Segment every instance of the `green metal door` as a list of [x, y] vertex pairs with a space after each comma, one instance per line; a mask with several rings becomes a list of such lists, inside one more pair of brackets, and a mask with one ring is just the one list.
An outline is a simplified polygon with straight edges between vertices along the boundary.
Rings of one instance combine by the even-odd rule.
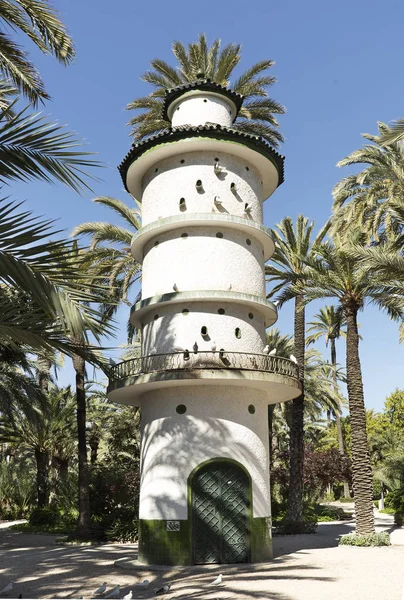
[[192, 480], [192, 511], [193, 559], [195, 564], [216, 563], [237, 563], [248, 562], [249, 558], [249, 479], [243, 470], [232, 462], [218, 462], [207, 464], [198, 471]]

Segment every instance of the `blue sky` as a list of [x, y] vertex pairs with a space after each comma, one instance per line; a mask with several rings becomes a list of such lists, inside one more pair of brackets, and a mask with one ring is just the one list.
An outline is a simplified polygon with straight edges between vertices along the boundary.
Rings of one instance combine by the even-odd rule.
[[[243, 57], [239, 71], [264, 58], [276, 60], [273, 72], [279, 81], [272, 87], [271, 96], [286, 106], [287, 114], [279, 119], [286, 142], [280, 150], [286, 157], [286, 181], [265, 204], [265, 225], [272, 226], [287, 214], [294, 218], [301, 213], [315, 220], [319, 228], [330, 214], [332, 186], [350, 170], [335, 168], [336, 162], [362, 144], [361, 132], [376, 132], [377, 121], [389, 121], [404, 116], [404, 97], [402, 25], [404, 18], [404, 3], [388, 0], [381, 3], [374, 0], [341, 0], [337, 3], [312, 0], [304, 2], [258, 0], [254, 2], [183, 1], [142, 3], [131, 0], [111, 0], [55, 2], [76, 43], [78, 58], [72, 66], [65, 68], [39, 53], [24, 40], [43, 76], [52, 99], [43, 110], [86, 140], [88, 150], [95, 151], [108, 167], [99, 172], [103, 181], [93, 185], [95, 194], [116, 196], [130, 204], [132, 200], [124, 191], [116, 167], [128, 150], [130, 143], [126, 103], [149, 92], [149, 87], [139, 79], [152, 59], [158, 57], [174, 63], [170, 47], [173, 40], [194, 41], [200, 32], [205, 32], [210, 42], [218, 36], [226, 43], [241, 42]], [[360, 317], [362, 340], [361, 347], [366, 403], [369, 408], [381, 409], [385, 396], [398, 387], [404, 388], [404, 347], [398, 344], [397, 325], [370, 306]], [[12, 186], [12, 195], [20, 200], [25, 199], [35, 212], [58, 220], [58, 226], [69, 231], [83, 221], [112, 220], [110, 211], [93, 204], [91, 194], [80, 197], [65, 188], [36, 183]], [[292, 307], [285, 307], [280, 314], [278, 325], [285, 334], [293, 331]], [[125, 316], [122, 312], [119, 323], [122, 334], [117, 343], [125, 341]], [[67, 369], [60, 379], [61, 383], [73, 382], [71, 369]], [[345, 344], [338, 343], [339, 361], [344, 362]], [[307, 309], [309, 319], [319, 305]]]

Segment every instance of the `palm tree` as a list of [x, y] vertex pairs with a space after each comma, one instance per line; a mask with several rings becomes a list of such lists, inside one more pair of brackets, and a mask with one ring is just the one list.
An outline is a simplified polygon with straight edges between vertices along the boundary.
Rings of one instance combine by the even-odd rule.
[[[179, 41], [174, 42], [172, 48], [174, 55], [178, 62], [175, 68], [159, 58], [151, 62], [152, 69], [143, 74], [142, 79], [153, 86], [154, 90], [149, 95], [132, 101], [126, 108], [143, 111], [129, 121], [136, 141], [170, 127], [170, 123], [162, 118], [163, 99], [166, 90], [202, 78], [207, 78], [223, 86], [230, 86], [229, 79], [241, 58], [241, 45], [232, 43], [221, 49], [221, 41], [217, 38], [209, 47], [204, 33], [200, 34], [197, 42], [188, 44], [188, 49]], [[244, 96], [244, 101], [237, 118], [232, 127], [237, 130], [262, 137], [276, 147], [283, 141], [275, 115], [284, 114], [285, 108], [280, 104], [268, 97], [267, 88], [277, 80], [266, 73], [275, 63], [271, 60], [264, 60], [255, 64], [237, 78], [231, 85], [234, 91]]]
[[72, 260], [72, 252], [68, 242], [63, 241], [50, 241], [49, 237], [53, 232], [49, 222], [34, 218], [30, 212], [16, 212], [17, 205], [0, 199], [0, 355], [18, 356], [22, 348], [34, 352], [41, 352], [56, 349], [70, 355], [74, 352], [84, 354], [89, 360], [97, 362], [97, 352], [95, 348], [83, 349], [69, 339], [75, 334], [81, 335], [82, 330], [91, 332], [97, 339], [105, 332], [102, 316], [98, 311], [91, 307], [90, 303], [101, 302], [105, 294], [104, 290], [96, 285], [84, 289], [83, 284], [86, 276]]
[[91, 153], [80, 150], [82, 143], [75, 135], [70, 133], [57, 123], [49, 121], [39, 113], [28, 114], [28, 107], [21, 110], [18, 114], [10, 116], [15, 103], [14, 101], [10, 107], [0, 110], [0, 182], [41, 180], [46, 182], [59, 181], [75, 191], [91, 190], [85, 179], [90, 176], [83, 169], [89, 167], [100, 167], [101, 163], [90, 158]]
[[358, 260], [355, 249], [359, 243], [365, 241], [358, 236], [344, 239], [343, 245], [339, 237], [335, 237], [335, 244], [325, 242], [316, 248], [316, 258], [311, 257], [307, 260], [308, 270], [305, 289], [306, 301], [328, 297], [337, 299], [343, 310], [347, 328], [346, 361], [348, 397], [352, 439], [353, 483], [357, 533], [362, 534], [374, 533], [374, 526], [372, 492], [372, 472], [368, 447], [362, 375], [359, 353], [359, 338], [357, 316], [368, 302], [388, 311], [390, 318], [398, 319], [403, 317], [403, 305], [396, 298], [401, 286], [374, 271], [365, 261]]
[[36, 466], [37, 500], [39, 509], [47, 506], [49, 499], [49, 471], [52, 453], [56, 443], [67, 435], [72, 423], [74, 414], [74, 404], [71, 400], [70, 389], [61, 390], [53, 389], [47, 394], [42, 394], [38, 389], [36, 394], [29, 395], [29, 402], [19, 403], [15, 401], [8, 411], [0, 416], [0, 441], [8, 443], [17, 444], [21, 450], [28, 450], [35, 458]]
[[337, 163], [339, 167], [351, 165], [369, 165], [357, 174], [350, 175], [344, 178], [334, 187], [333, 194], [334, 199], [332, 220], [333, 224], [332, 230], [337, 233], [347, 231], [353, 222], [358, 223], [368, 234], [368, 239], [376, 241], [394, 238], [402, 229], [398, 223], [392, 210], [392, 206], [399, 200], [403, 201], [404, 197], [404, 148], [401, 143], [393, 142], [387, 146], [383, 145], [383, 136], [388, 134], [391, 130], [383, 123], [378, 123], [379, 135], [361, 134], [365, 139], [370, 140], [373, 144], [366, 144]]
[[93, 199], [96, 203], [106, 206], [111, 209], [123, 220], [124, 226], [120, 226], [105, 222], [94, 222], [84, 223], [76, 227], [72, 233], [73, 237], [91, 235], [91, 240], [86, 259], [95, 269], [99, 275], [104, 276], [110, 288], [113, 299], [127, 302], [127, 297], [132, 285], [140, 279], [141, 273], [141, 265], [135, 261], [131, 254], [131, 242], [134, 235], [141, 227], [139, 208], [131, 209], [119, 199], [107, 197], [101, 197]]
[[[73, 60], [75, 53], [72, 40], [68, 34], [65, 26], [60, 19], [56, 11], [48, 0], [0, 0], [0, 18], [3, 24], [13, 30], [25, 34], [44, 54], [51, 54], [61, 63], [67, 65]], [[49, 99], [39, 72], [29, 58], [25, 50], [18, 44], [2, 29], [0, 33], [0, 73], [21, 93], [25, 95], [31, 102], [35, 103]], [[0, 95], [4, 98], [3, 90], [0, 90]]]
[[404, 119], [397, 119], [389, 129], [389, 131], [386, 131], [382, 136], [382, 145], [385, 146], [399, 142], [401, 142], [404, 138]]
[[[291, 217], [285, 217], [272, 233], [275, 244], [275, 252], [272, 258], [272, 263], [266, 266], [267, 282], [280, 282], [271, 290], [269, 297], [276, 297], [280, 306], [290, 299], [295, 298], [294, 329], [294, 352], [299, 368], [299, 375], [302, 387], [302, 394], [293, 401], [291, 412], [290, 451], [290, 475], [287, 520], [295, 523], [297, 529], [302, 521], [303, 507], [303, 473], [304, 451], [304, 375], [305, 353], [305, 296], [304, 287], [307, 269], [306, 260], [312, 253], [317, 244], [322, 240], [327, 230], [327, 225], [312, 242], [311, 235], [315, 224], [303, 216], [299, 215], [294, 229]], [[302, 285], [296, 294], [293, 285], [298, 282]]]
[[[319, 313], [314, 316], [315, 321], [309, 323], [310, 327], [306, 331], [311, 334], [306, 337], [306, 343], [308, 346], [324, 336], [326, 345], [330, 342], [331, 363], [333, 367], [333, 373], [334, 387], [337, 394], [338, 389], [337, 372], [336, 339], [346, 334], [343, 328], [345, 325], [345, 320], [342, 307], [328, 306], [319, 309]], [[345, 450], [341, 422], [341, 418], [338, 410], [335, 414], [338, 441], [338, 445], [341, 456], [345, 456]], [[344, 485], [344, 497], [349, 497], [349, 484], [345, 480]], [[331, 412], [329, 410], [327, 416], [330, 421]]]

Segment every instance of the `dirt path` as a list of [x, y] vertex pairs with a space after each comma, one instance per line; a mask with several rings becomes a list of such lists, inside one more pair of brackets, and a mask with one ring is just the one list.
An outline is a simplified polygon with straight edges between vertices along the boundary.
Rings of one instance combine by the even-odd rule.
[[[157, 588], [168, 582], [172, 582], [172, 593], [163, 596], [168, 599], [198, 599], [320, 600], [401, 600], [401, 592], [404, 579], [404, 546], [373, 548], [336, 547], [339, 535], [353, 530], [353, 523], [320, 523], [317, 535], [278, 537], [274, 539], [275, 560], [263, 565], [192, 567], [158, 572], [126, 570], [114, 566], [115, 560], [136, 555], [136, 545], [108, 545], [85, 547], [69, 547], [55, 545], [55, 536], [19, 534], [4, 527], [0, 527], [0, 589], [10, 582], [14, 582], [13, 591], [3, 595], [4, 598], [17, 598], [21, 593], [23, 598], [71, 598], [88, 597], [105, 580], [110, 587], [120, 584], [123, 597], [140, 579], [147, 578], [152, 582], [149, 590], [134, 593], [134, 598], [153, 598]], [[393, 520], [384, 514], [377, 517], [378, 528], [389, 529]], [[213, 587], [208, 585], [221, 572], [224, 578], [223, 586]], [[404, 539], [404, 528], [398, 531]]]

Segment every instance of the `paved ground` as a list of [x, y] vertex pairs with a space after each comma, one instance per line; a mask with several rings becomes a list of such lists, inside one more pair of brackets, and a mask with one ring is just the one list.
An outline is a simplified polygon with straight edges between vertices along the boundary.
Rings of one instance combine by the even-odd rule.
[[[87, 598], [105, 580], [110, 587], [120, 583], [122, 595], [131, 590], [137, 581], [147, 578], [152, 582], [149, 590], [134, 593], [134, 598], [144, 599], [154, 597], [156, 589], [168, 582], [172, 582], [172, 593], [163, 596], [168, 599], [212, 599], [232, 600], [236, 599], [281, 600], [402, 600], [402, 588], [404, 580], [404, 528], [393, 531], [392, 540], [395, 546], [380, 548], [337, 547], [338, 536], [353, 530], [353, 522], [320, 524], [317, 535], [288, 536], [274, 538], [275, 559], [265, 565], [193, 567], [158, 572], [125, 570], [113, 566], [115, 560], [135, 555], [136, 545], [107, 545], [87, 547], [74, 547], [56, 546], [54, 536], [18, 534], [0, 523], [0, 590], [11, 581], [15, 582], [12, 591], [1, 596], [5, 598], [17, 598], [21, 593], [23, 598]], [[378, 513], [376, 519], [378, 529], [392, 530], [392, 517]], [[223, 573], [223, 585], [215, 587], [209, 585], [219, 573]]]

